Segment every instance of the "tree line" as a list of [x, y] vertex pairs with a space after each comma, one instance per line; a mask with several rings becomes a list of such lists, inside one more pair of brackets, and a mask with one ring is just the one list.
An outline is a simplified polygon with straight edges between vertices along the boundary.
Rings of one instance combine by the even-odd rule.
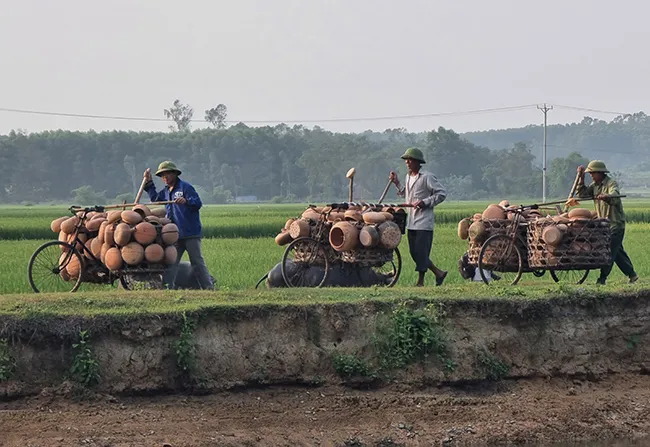
[[[72, 202], [76, 204], [112, 203], [132, 200], [141, 182], [143, 170], [150, 166], [153, 170], [162, 160], [173, 160], [183, 170], [182, 176], [196, 187], [205, 203], [227, 203], [243, 197], [253, 197], [257, 200], [278, 202], [339, 200], [347, 197], [348, 180], [344, 176], [349, 168], [356, 167], [355, 199], [376, 200], [386, 186], [389, 170], [395, 170], [403, 177], [406, 171], [400, 156], [408, 146], [421, 147], [429, 163], [424, 167], [435, 173], [447, 188], [451, 200], [541, 196], [541, 168], [529, 146], [520, 142], [494, 149], [474, 144], [452, 130], [441, 128], [423, 133], [410, 133], [403, 129], [389, 129], [383, 132], [334, 133], [318, 127], [286, 126], [249, 127], [241, 123], [227, 128], [215, 121], [215, 128], [166, 132], [76, 132], [59, 130], [28, 134], [14, 131], [0, 138], [0, 162], [4, 168], [3, 186], [0, 190], [0, 203], [17, 203]], [[550, 196], [565, 196], [572, 183], [576, 164], [588, 161], [577, 152], [551, 161], [548, 173]], [[224, 117], [224, 113], [215, 109], [214, 114]], [[396, 198], [392, 189], [389, 198]]]

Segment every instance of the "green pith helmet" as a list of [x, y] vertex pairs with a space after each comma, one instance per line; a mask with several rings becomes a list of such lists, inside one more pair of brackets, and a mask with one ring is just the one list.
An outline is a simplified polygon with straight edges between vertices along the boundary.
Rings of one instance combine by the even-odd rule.
[[425, 162], [423, 154], [421, 150], [416, 148], [408, 148], [405, 152], [401, 157], [403, 159], [411, 159], [419, 161], [421, 164], [425, 164], [427, 162]]
[[160, 177], [164, 172], [166, 172], [171, 171], [176, 172], [177, 176], [181, 174], [181, 172], [172, 161], [163, 161], [158, 167], [158, 169], [155, 175]]
[[598, 172], [603, 173], [607, 173], [609, 172], [604, 162], [599, 160], [592, 160], [588, 165], [586, 169], [587, 174], [588, 173], [594, 173]]

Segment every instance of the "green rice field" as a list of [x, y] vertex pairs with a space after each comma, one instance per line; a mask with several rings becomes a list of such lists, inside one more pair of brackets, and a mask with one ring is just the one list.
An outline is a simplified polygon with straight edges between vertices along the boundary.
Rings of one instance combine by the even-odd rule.
[[[216, 279], [218, 287], [222, 290], [229, 291], [253, 289], [258, 280], [281, 259], [284, 249], [275, 244], [273, 238], [288, 218], [298, 216], [306, 205], [230, 205], [226, 206], [207, 206], [202, 209], [202, 220], [206, 237], [203, 242], [204, 255], [211, 273]], [[27, 276], [27, 267], [30, 256], [40, 245], [57, 237], [49, 228], [52, 219], [66, 214], [65, 208], [44, 206], [24, 207], [0, 207], [0, 294], [31, 293]], [[455, 285], [468, 284], [468, 287], [489, 287], [480, 283], [472, 284], [462, 279], [458, 272], [457, 263], [467, 247], [467, 242], [459, 239], [456, 233], [456, 223], [462, 218], [483, 210], [488, 203], [482, 202], [451, 202], [442, 204], [436, 211], [436, 225], [432, 259], [440, 268], [450, 271], [444, 284]], [[645, 278], [650, 278], [650, 261], [646, 240], [650, 230], [650, 201], [625, 201], [625, 209], [630, 221], [624, 244], [641, 278], [640, 284], [646, 283]], [[409, 255], [407, 242], [404, 236], [400, 249], [403, 259], [402, 273], [397, 287], [411, 287], [416, 281], [414, 264]], [[548, 274], [541, 278], [535, 278], [529, 274], [524, 274], [521, 285], [553, 282]], [[615, 266], [609, 283], [622, 285], [626, 279]], [[82, 285], [80, 291], [111, 290], [111, 286]], [[597, 272], [592, 272], [586, 283], [591, 284], [596, 281]], [[427, 286], [434, 286], [433, 274], [427, 274]], [[591, 208], [591, 203], [584, 203], [585, 207]]]

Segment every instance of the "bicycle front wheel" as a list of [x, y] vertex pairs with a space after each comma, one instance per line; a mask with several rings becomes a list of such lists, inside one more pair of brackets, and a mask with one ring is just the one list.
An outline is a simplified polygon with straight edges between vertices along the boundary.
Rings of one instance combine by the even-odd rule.
[[82, 273], [85, 265], [83, 257], [79, 253], [72, 245], [65, 242], [57, 241], [51, 241], [42, 245], [34, 252], [29, 261], [28, 268], [28, 277], [30, 285], [35, 293], [65, 292], [75, 292], [80, 286], [82, 279]]

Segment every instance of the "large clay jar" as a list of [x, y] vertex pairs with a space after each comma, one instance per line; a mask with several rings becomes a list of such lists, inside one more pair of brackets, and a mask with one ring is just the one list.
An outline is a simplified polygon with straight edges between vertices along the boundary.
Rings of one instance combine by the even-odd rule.
[[348, 251], [354, 249], [357, 245], [359, 234], [359, 230], [353, 223], [346, 221], [341, 221], [333, 225], [329, 234], [329, 240], [332, 247], [337, 251]]

